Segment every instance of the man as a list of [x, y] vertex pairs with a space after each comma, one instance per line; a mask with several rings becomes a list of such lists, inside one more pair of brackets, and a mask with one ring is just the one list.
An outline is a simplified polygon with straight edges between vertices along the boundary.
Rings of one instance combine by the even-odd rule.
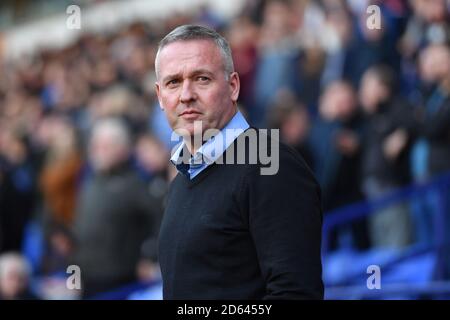
[[431, 95], [425, 99], [425, 105], [417, 110], [417, 119], [418, 135], [420, 136], [419, 145], [425, 144], [425, 148], [415, 146], [415, 168], [414, 173], [416, 180], [425, 179], [450, 171], [450, 49], [448, 44], [434, 44], [425, 48], [419, 57], [419, 68], [421, 77], [424, 82], [433, 89]]
[[[320, 204], [320, 190], [312, 174], [299, 154], [282, 144], [273, 145], [274, 140], [258, 131], [258, 142], [265, 141], [274, 155], [279, 150], [279, 167], [276, 174], [264, 174], [261, 161], [241, 164], [223, 164], [240, 157], [253, 146], [242, 142], [251, 129], [236, 107], [240, 87], [238, 74], [234, 71], [229, 45], [222, 36], [205, 27], [186, 25], [175, 29], [160, 42], [155, 64], [157, 76], [156, 89], [159, 101], [173, 130], [181, 135], [184, 141], [174, 153], [171, 159], [179, 171], [170, 188], [167, 205], [160, 232], [159, 245], [159, 258], [163, 279], [163, 299], [323, 299], [320, 255], [322, 214]], [[204, 132], [213, 128], [221, 131], [209, 139], [197, 139], [199, 134], [195, 127], [199, 122]], [[230, 151], [237, 149], [237, 156]]]
[[[450, 48], [449, 43], [443, 44], [431, 44], [422, 51], [419, 57], [419, 68], [422, 81], [432, 88], [431, 93], [424, 101], [424, 105], [419, 107], [416, 114], [418, 141], [414, 144], [413, 155], [413, 174], [416, 181], [427, 180], [450, 172]], [[450, 211], [446, 209], [445, 217], [435, 218], [445, 222], [442, 228], [430, 228], [431, 224], [427, 225], [426, 239], [428, 244], [434, 240], [450, 243], [450, 236], [447, 231], [450, 227]], [[444, 198], [435, 191], [429, 193], [428, 197], [424, 199], [423, 204], [416, 209], [421, 214], [423, 218], [425, 212], [429, 217], [436, 217], [442, 208], [436, 199]], [[443, 277], [450, 277], [450, 258], [449, 254], [443, 254], [443, 261], [444, 270], [437, 270], [438, 274]], [[450, 199], [448, 190], [446, 199]]]
[[89, 146], [89, 156], [93, 171], [92, 176], [84, 183], [80, 193], [74, 229], [77, 242], [77, 251], [75, 255], [75, 263], [79, 265], [82, 271], [82, 287], [84, 297], [90, 297], [136, 281], [136, 269], [140, 256], [141, 247], [145, 240], [152, 236], [156, 238], [162, 209], [159, 201], [149, 193], [145, 185], [131, 165], [130, 160], [132, 143], [130, 135], [124, 123], [118, 119], [101, 119], [94, 125]]
[[[414, 124], [409, 105], [395, 94], [396, 83], [394, 71], [386, 65], [376, 65], [369, 68], [363, 75], [360, 88], [359, 97], [362, 108], [365, 113], [365, 133], [362, 140], [362, 189], [368, 199], [375, 199], [390, 193], [410, 182], [409, 173], [409, 152], [412, 139], [411, 135]], [[369, 233], [372, 245], [376, 247], [390, 247], [401, 248], [410, 244], [413, 236], [412, 223], [408, 208], [405, 203], [398, 203], [378, 209], [375, 214], [369, 216]]]
[[[360, 180], [361, 152], [361, 138], [363, 130], [363, 123], [361, 114], [358, 107], [355, 91], [351, 83], [344, 80], [334, 80], [327, 86], [320, 97], [319, 106], [320, 117], [316, 118], [312, 126], [311, 141], [317, 161], [316, 174], [322, 188], [323, 208], [326, 213], [343, 206], [360, 201], [364, 198], [359, 186]], [[324, 243], [324, 247], [330, 250], [337, 250], [342, 244], [343, 236], [350, 227], [352, 244], [359, 250], [365, 250], [370, 246], [367, 229], [367, 221], [364, 217], [353, 222], [349, 225], [332, 229], [326, 236], [327, 243]]]

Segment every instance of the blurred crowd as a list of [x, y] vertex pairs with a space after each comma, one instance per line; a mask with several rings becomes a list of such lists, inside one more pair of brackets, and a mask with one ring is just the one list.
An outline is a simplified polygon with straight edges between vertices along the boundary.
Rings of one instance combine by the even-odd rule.
[[[154, 61], [159, 39], [176, 26], [188, 23], [209, 25], [222, 33], [230, 42], [237, 71], [241, 79], [240, 108], [252, 126], [280, 129], [280, 139], [301, 153], [321, 184], [325, 215], [334, 209], [365, 199], [373, 199], [414, 182], [423, 182], [450, 170], [450, 3], [445, 0], [396, 0], [374, 1], [332, 0], [247, 0], [239, 15], [228, 20], [202, 6], [192, 14], [176, 13], [167, 18], [136, 22], [114, 33], [84, 34], [72, 45], [61, 50], [42, 49], [38, 54], [12, 62], [0, 61], [0, 297], [4, 299], [31, 297], [29, 277], [43, 277], [64, 272], [69, 264], [78, 264], [82, 271], [84, 298], [136, 281], [152, 281], [159, 278], [156, 251], [156, 240], [167, 188], [176, 171], [169, 161], [170, 153], [176, 142], [171, 141], [171, 131], [156, 100]], [[431, 222], [421, 206], [396, 205], [386, 208], [369, 218], [360, 220], [349, 226], [354, 248], [361, 250], [376, 247], [404, 247], [416, 241], [431, 242]], [[374, 3], [381, 9], [381, 29], [368, 29], [366, 8]], [[341, 247], [340, 237], [337, 231], [328, 244], [333, 250]], [[18, 271], [11, 281], [1, 281], [14, 265]]]

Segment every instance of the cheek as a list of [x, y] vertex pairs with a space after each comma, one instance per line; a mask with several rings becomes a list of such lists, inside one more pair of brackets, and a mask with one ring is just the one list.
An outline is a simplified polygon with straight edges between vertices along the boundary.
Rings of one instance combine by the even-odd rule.
[[209, 113], [219, 113], [223, 112], [223, 106], [229, 104], [227, 103], [230, 99], [230, 97], [226, 96], [226, 93], [222, 91], [218, 90], [210, 90], [212, 91], [204, 92], [205, 93], [199, 95], [199, 97], [204, 108], [204, 112], [208, 114]]
[[169, 110], [173, 110], [177, 107], [178, 101], [177, 97], [178, 97], [175, 93], [171, 94], [166, 94], [166, 93], [161, 95], [161, 101], [163, 108]]
[[175, 99], [171, 96], [166, 96], [161, 96], [160, 99], [160, 103], [162, 108], [163, 106], [163, 112], [167, 121], [167, 122], [172, 129], [174, 129], [179, 126], [179, 119], [177, 113], [178, 100]]

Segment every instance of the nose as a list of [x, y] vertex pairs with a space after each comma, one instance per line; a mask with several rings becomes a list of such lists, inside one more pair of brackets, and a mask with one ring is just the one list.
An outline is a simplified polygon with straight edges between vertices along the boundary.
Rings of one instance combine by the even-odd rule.
[[196, 97], [196, 95], [192, 87], [192, 86], [191, 82], [187, 80], [188, 81], [184, 81], [182, 87], [180, 95], [180, 102], [186, 104], [191, 103], [189, 102], [195, 101]]

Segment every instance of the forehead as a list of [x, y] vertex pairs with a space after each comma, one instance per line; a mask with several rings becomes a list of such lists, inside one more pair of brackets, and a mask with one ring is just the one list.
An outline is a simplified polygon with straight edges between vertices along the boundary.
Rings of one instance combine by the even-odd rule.
[[200, 39], [198, 40], [182, 40], [171, 43], [162, 48], [158, 56], [158, 68], [161, 75], [178, 73], [184, 71], [188, 71], [195, 68], [210, 69], [214, 70], [223, 66], [222, 57], [219, 49], [213, 40]]

